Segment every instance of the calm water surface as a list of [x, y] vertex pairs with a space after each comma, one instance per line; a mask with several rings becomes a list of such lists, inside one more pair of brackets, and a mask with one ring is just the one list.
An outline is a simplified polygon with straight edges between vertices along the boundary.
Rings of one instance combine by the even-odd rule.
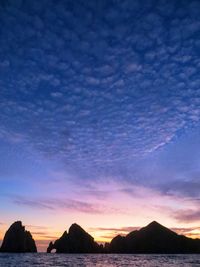
[[173, 266], [190, 267], [200, 267], [200, 255], [147, 255], [111, 254], [75, 254], [49, 254], [43, 253], [31, 254], [15, 254], [5, 253], [7, 254], [0, 253], [0, 267], [17, 267], [42, 266], [46, 267], [77, 266], [88, 266], [90, 267], [95, 266], [102, 267], [106, 266], [111, 267], [118, 266], [149, 267], [169, 267]]

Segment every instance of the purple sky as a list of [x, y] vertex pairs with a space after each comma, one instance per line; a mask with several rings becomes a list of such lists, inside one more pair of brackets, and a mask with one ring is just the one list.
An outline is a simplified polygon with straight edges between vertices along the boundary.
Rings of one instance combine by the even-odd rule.
[[[155, 219], [171, 227], [197, 229], [200, 219], [199, 205], [200, 195], [200, 77], [200, 2], [188, 0], [133, 0], [118, 1], [90, 0], [86, 1], [54, 0], [9, 0], [0, 2], [0, 173], [0, 205], [1, 220], [0, 229], [1, 237], [8, 225], [20, 218], [25, 224], [45, 228], [45, 236], [37, 229], [35, 236], [41, 239], [58, 236], [74, 221], [88, 228], [108, 227], [117, 229], [140, 226]], [[99, 240], [105, 235], [96, 230], [96, 235]]]

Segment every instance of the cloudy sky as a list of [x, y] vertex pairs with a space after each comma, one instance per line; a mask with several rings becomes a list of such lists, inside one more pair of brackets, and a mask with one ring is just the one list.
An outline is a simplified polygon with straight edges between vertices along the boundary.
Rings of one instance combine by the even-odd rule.
[[182, 233], [194, 237], [200, 235], [199, 223], [200, 219], [199, 203], [200, 199], [200, 22], [200, 1], [184, 0], [75, 0], [1, 0], [0, 5], [0, 203], [0, 240], [9, 225], [16, 220], [22, 220], [37, 241], [42, 251], [48, 242], [55, 239], [75, 221], [91, 233], [98, 242], [108, 240], [116, 233], [124, 233], [155, 220]]

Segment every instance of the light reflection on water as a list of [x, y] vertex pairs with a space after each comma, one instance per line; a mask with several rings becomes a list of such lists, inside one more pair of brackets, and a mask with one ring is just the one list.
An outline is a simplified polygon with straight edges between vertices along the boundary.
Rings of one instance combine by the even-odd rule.
[[95, 266], [102, 267], [106, 266], [107, 267], [131, 266], [136, 267], [169, 267], [173, 266], [190, 267], [200, 267], [200, 255], [141, 255], [119, 254], [49, 254], [43, 253], [31, 254], [33, 253], [22, 254], [0, 253], [0, 267], [20, 267], [39, 266], [50, 267], [79, 266], [90, 267]]

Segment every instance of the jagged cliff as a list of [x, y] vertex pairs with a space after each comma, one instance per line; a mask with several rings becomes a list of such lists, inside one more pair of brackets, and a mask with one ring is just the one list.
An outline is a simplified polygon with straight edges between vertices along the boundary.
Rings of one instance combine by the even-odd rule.
[[11, 252], [15, 253], [20, 252], [26, 253], [24, 252], [37, 252], [37, 250], [34, 239], [32, 237], [31, 233], [28, 231], [26, 231], [24, 226], [23, 226], [21, 221], [17, 221], [13, 223], [7, 231], [4, 237], [1, 248], [0, 247], [0, 252]]
[[[130, 232], [128, 235], [124, 236], [119, 235], [113, 238], [110, 243], [107, 243], [104, 247], [95, 242], [93, 237], [77, 224], [72, 224], [68, 232], [66, 230], [61, 237], [54, 242], [51, 241], [46, 251], [50, 253], [54, 248], [57, 253], [168, 253], [200, 253], [200, 239], [192, 239], [178, 234], [154, 221], [146, 226], [138, 230]], [[30, 233], [31, 232], [26, 231], [21, 221], [14, 222], [7, 231], [4, 237], [0, 251], [1, 252], [37, 252], [35, 242]]]
[[198, 239], [195, 240], [178, 234], [154, 221], [147, 226], [135, 231], [130, 232], [128, 235], [124, 236], [119, 235], [113, 238], [110, 243], [108, 243], [103, 247], [102, 245], [98, 245], [91, 236], [80, 227], [76, 224], [74, 224], [69, 228], [69, 232], [64, 232], [62, 236], [57, 240], [54, 243], [50, 242], [47, 252], [51, 252], [53, 248], [58, 253], [168, 253], [200, 253], [200, 240]]
[[97, 253], [102, 252], [102, 246], [98, 245], [94, 240], [94, 238], [78, 225], [76, 224], [72, 224], [70, 228], [68, 233], [65, 231], [61, 237], [53, 243], [51, 241], [48, 248], [47, 247], [47, 252], [51, 252], [55, 248], [57, 253]]

